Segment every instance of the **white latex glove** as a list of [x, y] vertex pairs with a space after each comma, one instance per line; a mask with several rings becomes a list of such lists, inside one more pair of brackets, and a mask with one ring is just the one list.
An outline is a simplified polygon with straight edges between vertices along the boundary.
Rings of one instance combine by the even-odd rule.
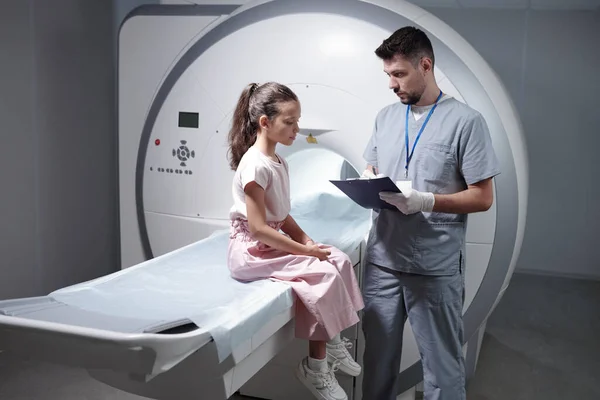
[[413, 189], [404, 189], [403, 193], [386, 192], [382, 192], [379, 194], [381, 199], [397, 208], [401, 212], [406, 215], [421, 212], [432, 212], [434, 206], [435, 200], [433, 193], [425, 192], [420, 192]]
[[378, 175], [373, 174], [370, 170], [366, 169], [368, 170], [363, 171], [359, 179], [372, 179], [379, 178], [385, 176], [382, 174], [376, 174]]

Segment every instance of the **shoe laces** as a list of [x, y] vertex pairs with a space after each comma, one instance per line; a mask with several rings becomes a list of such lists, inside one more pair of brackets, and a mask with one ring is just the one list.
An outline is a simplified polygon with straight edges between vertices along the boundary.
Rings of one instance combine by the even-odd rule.
[[342, 351], [346, 357], [350, 357], [350, 353], [349, 353], [348, 349], [351, 349], [353, 347], [353, 343], [349, 340], [347, 338], [343, 338], [341, 342], [339, 343]]
[[335, 378], [335, 374], [339, 369], [340, 362], [336, 360], [332, 364], [328, 372], [321, 373], [323, 374], [324, 385], [330, 390], [332, 390], [335, 388], [333, 387], [337, 385], [337, 379]]
[[348, 349], [352, 348], [353, 344], [350, 340], [344, 337], [341, 342], [341, 344], [342, 342], [347, 349]]

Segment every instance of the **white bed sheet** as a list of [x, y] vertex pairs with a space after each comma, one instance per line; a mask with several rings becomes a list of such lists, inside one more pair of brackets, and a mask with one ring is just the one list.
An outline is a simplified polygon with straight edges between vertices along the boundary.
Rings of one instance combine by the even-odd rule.
[[[208, 238], [110, 275], [55, 291], [48, 296], [60, 302], [83, 309], [114, 316], [168, 321], [189, 320], [211, 333], [217, 347], [220, 361], [224, 360], [235, 346], [250, 338], [270, 319], [293, 305], [293, 296], [289, 286], [283, 283], [265, 280], [248, 283], [241, 283], [231, 278], [226, 263], [228, 231], [220, 231]], [[292, 214], [303, 228], [314, 240], [333, 245], [348, 253], [364, 239], [370, 225], [369, 212], [359, 207], [350, 200], [340, 195], [325, 193], [297, 199], [293, 204]]]

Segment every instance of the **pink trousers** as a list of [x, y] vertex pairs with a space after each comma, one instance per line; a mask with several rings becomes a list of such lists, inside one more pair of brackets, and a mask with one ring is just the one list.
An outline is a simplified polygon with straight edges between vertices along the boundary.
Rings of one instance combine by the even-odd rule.
[[[291, 286], [299, 300], [296, 304], [296, 338], [319, 341], [327, 341], [343, 330], [356, 324], [359, 320], [357, 312], [365, 307], [353, 268], [348, 256], [336, 248], [320, 244], [320, 247], [329, 249], [331, 253], [327, 261], [320, 261], [317, 257], [295, 255], [280, 251], [253, 239], [248, 229], [247, 221], [236, 220], [232, 221], [228, 251], [228, 266], [234, 279], [245, 281], [268, 279], [283, 282]], [[274, 229], [280, 230], [282, 223], [271, 224]]]

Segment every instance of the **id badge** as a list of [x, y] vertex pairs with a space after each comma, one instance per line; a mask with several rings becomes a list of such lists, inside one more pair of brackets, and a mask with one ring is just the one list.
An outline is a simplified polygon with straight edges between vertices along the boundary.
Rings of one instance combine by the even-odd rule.
[[412, 188], [412, 181], [408, 180], [401, 180], [395, 182], [396, 186], [400, 189], [401, 192], [407, 192], [411, 190]]

